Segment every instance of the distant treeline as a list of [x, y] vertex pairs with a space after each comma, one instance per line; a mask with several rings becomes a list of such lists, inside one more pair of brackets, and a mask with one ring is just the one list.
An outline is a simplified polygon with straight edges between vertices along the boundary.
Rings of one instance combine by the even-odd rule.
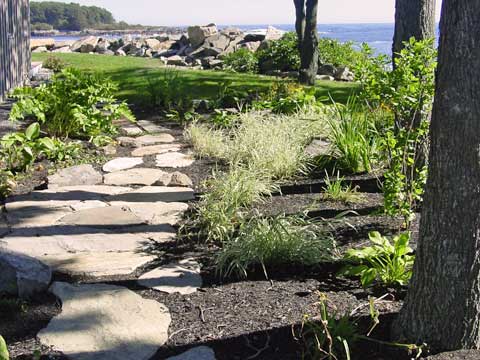
[[123, 22], [117, 24], [112, 14], [108, 10], [95, 6], [83, 6], [73, 3], [68, 4], [59, 2], [30, 2], [32, 30], [74, 30], [78, 31], [90, 28], [111, 28], [120, 29], [129, 25]]

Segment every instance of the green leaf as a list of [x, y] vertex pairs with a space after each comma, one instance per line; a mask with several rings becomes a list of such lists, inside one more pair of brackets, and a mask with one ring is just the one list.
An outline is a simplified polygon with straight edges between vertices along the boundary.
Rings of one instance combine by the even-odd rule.
[[361, 283], [363, 287], [366, 287], [372, 284], [375, 280], [377, 276], [377, 270], [373, 268], [370, 268], [362, 273], [361, 279]]
[[26, 129], [25, 134], [28, 140], [34, 140], [38, 138], [40, 134], [40, 127], [39, 123], [33, 123]]
[[8, 350], [7, 345], [3, 337], [0, 334], [0, 360], [9, 360], [9, 354]]

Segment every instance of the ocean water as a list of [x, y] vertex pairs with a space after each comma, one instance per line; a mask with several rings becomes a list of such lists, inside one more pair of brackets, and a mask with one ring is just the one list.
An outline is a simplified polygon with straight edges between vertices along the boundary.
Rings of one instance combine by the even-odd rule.
[[[388, 23], [384, 24], [318, 24], [319, 35], [323, 37], [336, 39], [342, 42], [352, 41], [358, 44], [365, 43], [369, 44], [377, 53], [387, 54], [391, 54], [392, 48], [394, 29], [394, 23]], [[267, 28], [267, 25], [238, 25], [239, 28], [245, 31], [250, 31], [263, 30]], [[271, 25], [285, 31], [295, 31], [294, 25], [281, 24]]]
[[[318, 26], [320, 37], [334, 38], [342, 42], [351, 41], [360, 44], [364, 42], [370, 45], [377, 53], [390, 54], [391, 52], [394, 29], [394, 24], [321, 24]], [[246, 32], [265, 32], [268, 26], [264, 23], [259, 25], [222, 25], [218, 27], [223, 28], [229, 26], [237, 27]], [[294, 31], [294, 25], [282, 24], [271, 24], [275, 27], [284, 31]], [[65, 40], [76, 40], [81, 37], [76, 36], [56, 36], [55, 38], [60, 41]]]

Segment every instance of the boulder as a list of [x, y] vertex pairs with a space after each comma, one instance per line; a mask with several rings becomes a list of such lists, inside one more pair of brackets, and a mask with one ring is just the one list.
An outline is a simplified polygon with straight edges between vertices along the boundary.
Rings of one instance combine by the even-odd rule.
[[205, 39], [217, 33], [219, 31], [218, 30], [215, 24], [208, 24], [210, 25], [202, 26], [192, 26], [188, 28], [188, 37], [190, 42], [192, 46], [196, 47], [201, 45], [204, 43]]
[[37, 293], [43, 292], [47, 290], [51, 280], [52, 273], [50, 267], [33, 258], [15, 253], [0, 250], [0, 294], [7, 294], [19, 297], [23, 299], [27, 299]]
[[148, 38], [144, 40], [146, 46], [151, 49], [157, 51], [159, 48], [161, 43], [158, 39], [154, 38]]
[[221, 68], [223, 65], [223, 61], [215, 58], [216, 57], [211, 56], [209, 57], [208, 57], [201, 59], [201, 64], [204, 69], [210, 69]]
[[32, 50], [36, 49], [40, 47], [44, 47], [48, 49], [50, 48], [54, 48], [55, 44], [55, 39], [51, 38], [43, 39], [37, 39], [33, 38], [30, 42], [30, 46], [31, 50]]
[[174, 55], [176, 56], [169, 57], [167, 63], [167, 65], [180, 66], [188, 66], [187, 62], [185, 57], [182, 57], [178, 55]]
[[76, 42], [73, 40], [65, 40], [63, 41], [56, 41], [53, 47], [53, 49], [57, 49], [65, 47], [70, 47]]
[[426, 359], [437, 360], [475, 360], [480, 359], [480, 350], [458, 350], [460, 351], [447, 352], [432, 356], [430, 356]]
[[336, 79], [332, 76], [326, 75], [317, 75], [316, 78], [317, 80], [324, 81], [333, 81]]
[[41, 46], [36, 48], [31, 52], [34, 53], [44, 53], [48, 52], [48, 49], [46, 48], [47, 47]]
[[261, 42], [259, 41], [255, 42], [245, 42], [239, 45], [240, 48], [245, 48], [252, 52], [256, 52], [259, 48], [261, 44]]
[[70, 47], [71, 46], [64, 46], [66, 47], [57, 48], [51, 51], [53, 53], [71, 53], [72, 51]]
[[265, 35], [263, 34], [246, 34], [244, 40], [246, 42], [255, 42], [259, 41], [261, 42], [265, 40]]
[[206, 41], [210, 46], [211, 47], [221, 49], [222, 51], [226, 49], [230, 43], [231, 40], [229, 36], [226, 35], [221, 33], [217, 33], [217, 34], [211, 36], [206, 39]]
[[103, 180], [103, 176], [99, 172], [94, 169], [92, 165], [87, 164], [83, 164], [63, 169], [59, 171], [55, 174], [48, 177], [48, 181], [49, 187], [60, 186], [94, 185], [101, 184]]
[[108, 40], [104, 39], [101, 39], [97, 44], [94, 51], [101, 54], [105, 54], [108, 50], [109, 52], [109, 46], [110, 48], [111, 44]]
[[265, 40], [275, 41], [281, 39], [283, 36], [285, 32], [276, 28], [272, 26], [269, 26], [267, 29], [266, 35], [265, 36]]
[[95, 36], [91, 36], [84, 38], [77, 41], [71, 46], [71, 50], [74, 52], [78, 52], [87, 53], [93, 52], [99, 41], [99, 38]]
[[330, 64], [324, 64], [319, 67], [317, 73], [319, 75], [325, 75], [335, 77], [335, 76], [337, 72], [337, 68], [334, 66]]
[[339, 67], [337, 70], [336, 74], [335, 72], [335, 79], [339, 81], [347, 81], [349, 82], [354, 81], [355, 77], [353, 73], [350, 71], [348, 67]]
[[243, 31], [238, 28], [233, 27], [229, 27], [222, 30], [221, 33], [230, 37], [232, 40], [239, 37], [243, 37]]
[[126, 56], [126, 54], [124, 50], [123, 49], [119, 49], [115, 51], [115, 55], [118, 56]]

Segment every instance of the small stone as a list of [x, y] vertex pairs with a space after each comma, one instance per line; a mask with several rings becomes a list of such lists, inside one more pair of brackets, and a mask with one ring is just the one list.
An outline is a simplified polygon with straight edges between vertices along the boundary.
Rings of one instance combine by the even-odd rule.
[[101, 149], [104, 151], [105, 155], [109, 156], [113, 156], [117, 154], [117, 149], [115, 145], [110, 144], [110, 145], [105, 146]]
[[89, 209], [78, 211], [65, 216], [58, 220], [58, 224], [77, 226], [96, 227], [109, 229], [143, 224], [146, 223], [127, 208], [123, 207], [109, 206], [111, 207]]
[[144, 185], [149, 186], [155, 184], [162, 184], [170, 182], [170, 176], [168, 173], [158, 169], [142, 168], [135, 168], [128, 170], [120, 171], [112, 173], [105, 175], [104, 180], [105, 184], [122, 186], [123, 185]]
[[0, 249], [0, 294], [7, 294], [19, 297], [23, 299], [27, 299], [37, 293], [45, 292], [50, 284], [52, 274], [50, 267], [33, 258], [11, 252], [7, 252]]
[[151, 121], [147, 120], [140, 120], [136, 122], [138, 123], [137, 124], [147, 132], [150, 133], [159, 133], [163, 132], [168, 131], [168, 129], [162, 126], [158, 125]]
[[113, 160], [110, 161], [103, 166], [103, 170], [106, 172], [112, 172], [124, 170], [132, 168], [139, 165], [143, 164], [143, 159], [141, 158], [129, 158], [123, 157], [121, 158], [117, 158]]
[[180, 172], [174, 172], [171, 176], [170, 182], [169, 182], [168, 186], [191, 187], [193, 187], [193, 183], [191, 179], [186, 175]]
[[167, 360], [216, 360], [215, 353], [211, 348], [204, 346], [200, 346], [198, 347], [192, 348], [192, 349], [177, 356], [167, 358]]
[[137, 136], [143, 134], [143, 130], [137, 126], [133, 125], [129, 125], [125, 126], [122, 126], [121, 129], [121, 133], [128, 136]]
[[106, 199], [110, 202], [118, 201], [135, 203], [138, 202], [148, 202], [152, 203], [159, 202], [182, 202], [194, 200], [195, 198], [193, 189], [189, 188], [181, 187], [148, 186], [127, 193], [111, 196]]
[[186, 167], [190, 166], [194, 163], [194, 159], [190, 155], [186, 155], [178, 152], [173, 152], [157, 155], [156, 160], [156, 166], [164, 168], [175, 168]]
[[62, 301], [62, 312], [50, 321], [47, 327], [38, 333], [38, 338], [42, 344], [62, 352], [71, 360], [98, 360], [102, 359], [147, 360], [151, 358], [161, 346], [168, 341], [168, 328], [171, 321], [171, 317], [166, 307], [156, 301], [145, 299], [128, 289], [123, 287], [102, 284], [72, 285], [66, 283], [56, 282], [51, 287], [50, 291], [56, 295]]
[[198, 263], [191, 259], [187, 259], [179, 262], [160, 267], [141, 276], [138, 281], [140, 285], [160, 291], [172, 294], [173, 293], [179, 293], [183, 295], [191, 294], [197, 291], [202, 285], [202, 279], [200, 275], [200, 267]]
[[314, 139], [305, 149], [305, 153], [308, 157], [313, 158], [330, 154], [330, 151], [331, 145], [329, 142], [319, 139]]
[[181, 150], [181, 145], [177, 144], [162, 144], [158, 145], [148, 146], [144, 147], [140, 147], [132, 151], [132, 156], [136, 157], [140, 157], [161, 154], [171, 152], [177, 152]]
[[63, 169], [59, 171], [55, 174], [48, 177], [48, 181], [49, 187], [71, 186], [84, 185], [94, 185], [101, 184], [103, 180], [102, 176], [99, 172], [94, 169], [92, 165], [83, 164], [85, 165], [79, 165]]

